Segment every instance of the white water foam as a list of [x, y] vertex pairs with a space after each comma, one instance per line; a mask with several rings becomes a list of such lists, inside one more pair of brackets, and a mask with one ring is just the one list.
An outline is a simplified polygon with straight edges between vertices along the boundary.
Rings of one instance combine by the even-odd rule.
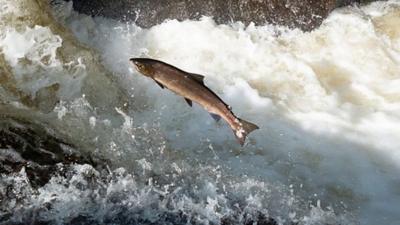
[[[399, 18], [388, 14], [399, 15], [400, 7], [397, 1], [375, 3], [362, 8], [352, 7], [336, 10], [324, 22], [320, 28], [309, 33], [272, 26], [245, 26], [240, 23], [228, 25], [216, 25], [212, 19], [204, 17], [199, 21], [167, 21], [148, 30], [141, 29], [131, 24], [122, 24], [101, 18], [91, 20], [86, 17], [76, 16], [66, 21], [80, 40], [99, 50], [106, 65], [121, 75], [128, 88], [146, 85], [146, 91], [156, 111], [162, 111], [161, 119], [171, 145], [184, 151], [193, 151], [194, 146], [201, 146], [201, 139], [210, 139], [222, 160], [239, 174], [244, 172], [253, 176], [267, 177], [286, 182], [304, 185], [308, 194], [315, 193], [325, 201], [337, 200], [360, 210], [360, 217], [363, 224], [372, 224], [387, 219], [388, 223], [393, 223], [399, 208], [400, 197], [397, 191], [400, 184], [397, 174], [400, 167], [400, 116], [400, 67], [399, 28], [387, 26], [399, 23]], [[223, 125], [215, 125], [200, 108], [188, 109], [180, 98], [162, 90], [132, 70], [127, 60], [131, 56], [146, 56], [163, 60], [187, 71], [205, 75], [207, 84], [233, 107], [233, 111], [259, 125], [261, 129], [250, 135], [250, 146], [242, 151], [236, 146], [229, 130]], [[156, 115], [145, 114], [151, 119]]]
[[[246, 209], [265, 211], [283, 224], [289, 221], [297, 221], [302, 224], [350, 223], [341, 221], [341, 215], [351, 218], [353, 213], [361, 224], [398, 224], [399, 209], [400, 129], [400, 90], [397, 85], [400, 81], [400, 30], [392, 24], [399, 24], [399, 1], [376, 2], [362, 8], [353, 7], [335, 10], [321, 27], [309, 33], [273, 26], [245, 26], [240, 23], [216, 25], [211, 18], [203, 18], [199, 21], [168, 21], [148, 29], [142, 29], [131, 23], [125, 24], [98, 17], [93, 19], [73, 12], [70, 5], [61, 4], [56, 10], [58, 19], [72, 30], [80, 41], [99, 51], [103, 62], [131, 98], [127, 112], [117, 108], [117, 117], [100, 115], [83, 97], [59, 103], [54, 113], [60, 124], [68, 124], [63, 128], [82, 137], [81, 142], [93, 142], [97, 153], [110, 156], [115, 164], [141, 175], [134, 178], [122, 178], [117, 181], [144, 195], [129, 193], [125, 195], [130, 204], [142, 203], [140, 208], [152, 212], [145, 202], [154, 202], [159, 212], [163, 202], [138, 184], [150, 183], [153, 176], [168, 180], [170, 171], [176, 171], [183, 180], [194, 185], [175, 184], [178, 188], [165, 191], [173, 199], [178, 189], [191, 194], [179, 195], [174, 209], [180, 209], [197, 218], [202, 224], [216, 223], [234, 207], [223, 203], [232, 203], [232, 199], [246, 199]], [[205, 83], [230, 104], [237, 115], [259, 125], [261, 129], [250, 134], [247, 146], [241, 149], [228, 127], [223, 123], [216, 124], [200, 107], [189, 108], [183, 99], [161, 89], [151, 81], [135, 72], [127, 60], [134, 56], [147, 56], [163, 60], [187, 71], [206, 75]], [[60, 204], [54, 204], [55, 208], [74, 214], [76, 203], [64, 198], [87, 199], [92, 192], [79, 189], [67, 190], [54, 181], [41, 189], [38, 198], [47, 201], [52, 194], [59, 195]], [[221, 173], [209, 172], [213, 178], [208, 177], [202, 166], [220, 167]], [[86, 205], [80, 210], [87, 210], [108, 198], [100, 195], [92, 204]], [[18, 52], [2, 50], [11, 65]], [[60, 216], [59, 221], [66, 221], [66, 214], [53, 212], [46, 216]], [[21, 39], [24, 44], [28, 34], [17, 32]], [[72, 202], [71, 208], [65, 209], [61, 202]], [[192, 191], [197, 183], [202, 191]], [[112, 182], [101, 185], [116, 188]], [[2, 49], [12, 46], [3, 41]], [[78, 166], [75, 173], [79, 174], [84, 170]], [[76, 119], [70, 125], [68, 118]], [[105, 217], [109, 210], [101, 211]], [[152, 218], [147, 213], [143, 218]], [[122, 190], [115, 193], [126, 193]]]

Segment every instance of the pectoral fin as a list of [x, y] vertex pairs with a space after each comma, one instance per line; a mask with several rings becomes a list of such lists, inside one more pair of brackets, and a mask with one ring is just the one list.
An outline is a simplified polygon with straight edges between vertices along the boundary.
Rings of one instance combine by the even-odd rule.
[[216, 114], [210, 113], [210, 114], [214, 120], [218, 122], [221, 118], [220, 116]]
[[161, 88], [165, 88], [164, 87], [162, 84], [155, 80], [155, 81]]
[[203, 85], [204, 85], [204, 76], [198, 74], [190, 73], [191, 77]]
[[188, 105], [192, 107], [192, 101], [189, 99], [185, 98], [185, 99], [188, 104]]

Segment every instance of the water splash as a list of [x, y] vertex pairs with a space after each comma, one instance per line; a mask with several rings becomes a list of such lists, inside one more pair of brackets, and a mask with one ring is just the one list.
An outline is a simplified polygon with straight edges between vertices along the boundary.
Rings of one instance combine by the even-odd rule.
[[[400, 183], [398, 179], [399, 94], [395, 86], [398, 79], [399, 38], [397, 30], [389, 24], [397, 24], [399, 5], [394, 1], [375, 3], [362, 8], [352, 7], [335, 11], [319, 29], [309, 33], [273, 26], [245, 26], [240, 23], [218, 26], [208, 17], [198, 21], [168, 21], [148, 29], [142, 29], [131, 23], [123, 23], [99, 17], [92, 18], [72, 12], [70, 3], [60, 3], [53, 11], [61, 24], [71, 29], [73, 35], [48, 16], [40, 26], [10, 22], [2, 23], [1, 49], [7, 49], [2, 63], [7, 65], [9, 87], [0, 92], [6, 107], [0, 107], [1, 112], [37, 121], [58, 131], [63, 138], [75, 144], [81, 150], [109, 160], [110, 169], [95, 169], [88, 165], [61, 165], [49, 183], [37, 190], [31, 190], [29, 183], [14, 182], [13, 178], [24, 177], [24, 171], [2, 179], [0, 187], [12, 190], [21, 190], [20, 197], [7, 196], [9, 203], [22, 198], [23, 204], [2, 205], [1, 215], [11, 222], [28, 221], [34, 217], [36, 221], [64, 224], [83, 223], [99, 223], [243, 224], [261, 222], [284, 224], [362, 224], [392, 223], [396, 221], [399, 198], [397, 191]], [[128, 58], [143, 55], [159, 58], [188, 71], [207, 75], [205, 82], [233, 107], [239, 116], [252, 118], [262, 128], [253, 134], [245, 148], [238, 147], [226, 124], [216, 124], [200, 107], [188, 108], [182, 99], [160, 89], [150, 81], [136, 74], [130, 67]], [[15, 97], [19, 92], [36, 96], [41, 90], [16, 79], [19, 75], [35, 77], [48, 83], [53, 76], [60, 84], [59, 88], [45, 92], [39, 102], [47, 102], [54, 91], [59, 99], [41, 111]], [[10, 50], [12, 45], [3, 37], [19, 37], [24, 43], [34, 35], [47, 34], [44, 45], [55, 44], [52, 48], [35, 48], [31, 44], [18, 54]], [[32, 50], [34, 54], [33, 66], [43, 68], [44, 74], [33, 71], [20, 74], [14, 71]], [[61, 68], [59, 74], [52, 74], [40, 58], [49, 54], [53, 66]], [[21, 8], [23, 0], [12, 2], [5, 1], [4, 16], [12, 8]], [[74, 73], [82, 79], [78, 86], [68, 80]], [[77, 70], [70, 70], [68, 66], [71, 61], [76, 62]], [[76, 94], [68, 95], [60, 92], [63, 88]], [[46, 49], [47, 53], [41, 55], [39, 49]], [[12, 209], [15, 214], [4, 214]]]

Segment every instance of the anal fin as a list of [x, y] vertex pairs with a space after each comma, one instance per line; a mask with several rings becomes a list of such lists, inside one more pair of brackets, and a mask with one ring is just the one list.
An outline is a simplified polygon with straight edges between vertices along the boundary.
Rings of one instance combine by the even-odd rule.
[[189, 99], [185, 98], [185, 100], [188, 104], [191, 108], [192, 106], [192, 101]]
[[210, 113], [211, 117], [216, 121], [218, 122], [221, 118], [220, 116], [216, 114]]

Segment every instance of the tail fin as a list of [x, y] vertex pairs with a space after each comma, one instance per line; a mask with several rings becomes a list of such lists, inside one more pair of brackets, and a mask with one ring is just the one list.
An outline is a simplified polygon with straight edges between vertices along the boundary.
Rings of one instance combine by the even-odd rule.
[[246, 138], [249, 133], [257, 129], [259, 129], [260, 128], [256, 125], [247, 121], [243, 120], [239, 118], [238, 119], [239, 121], [241, 126], [236, 130], [234, 130], [234, 133], [240, 144], [242, 146], [244, 145], [245, 141]]

